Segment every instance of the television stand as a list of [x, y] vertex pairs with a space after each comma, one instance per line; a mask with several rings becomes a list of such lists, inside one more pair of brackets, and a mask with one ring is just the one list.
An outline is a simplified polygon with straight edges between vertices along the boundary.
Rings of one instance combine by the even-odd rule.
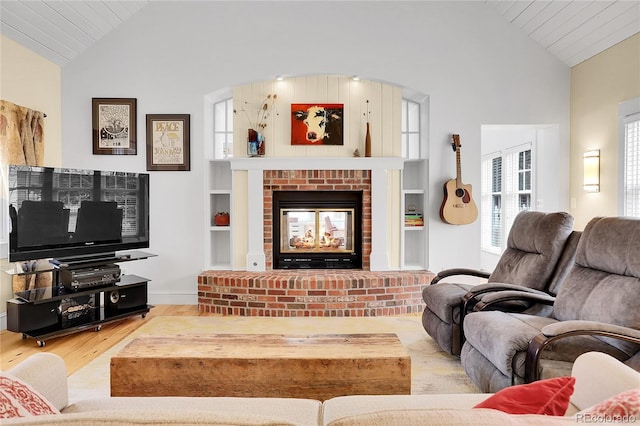
[[[147, 286], [149, 279], [134, 275], [123, 275], [116, 278], [109, 274], [106, 279], [96, 273], [96, 282], [86, 282], [94, 278], [86, 271], [92, 269], [99, 271], [113, 271], [116, 263], [148, 258], [156, 255], [142, 252], [133, 252], [98, 258], [51, 262], [51, 267], [34, 271], [16, 272], [20, 269], [14, 267], [12, 275], [26, 276], [28, 281], [35, 278], [36, 274], [52, 273], [51, 286], [39, 288], [28, 287], [22, 291], [14, 291], [14, 298], [7, 301], [7, 330], [22, 333], [22, 339], [35, 338], [39, 347], [44, 347], [47, 339], [58, 337], [91, 329], [99, 332], [103, 325], [137, 315], [144, 318], [153, 306], [147, 303]], [[85, 280], [80, 286], [69, 285], [69, 277]]]
[[75, 257], [69, 257], [53, 259], [49, 262], [55, 267], [62, 268], [67, 268], [86, 267], [96, 265], [101, 265], [113, 263], [145, 259], [149, 257], [153, 257], [156, 255], [140, 251], [133, 251], [129, 252], [120, 252], [104, 253], [96, 255]]

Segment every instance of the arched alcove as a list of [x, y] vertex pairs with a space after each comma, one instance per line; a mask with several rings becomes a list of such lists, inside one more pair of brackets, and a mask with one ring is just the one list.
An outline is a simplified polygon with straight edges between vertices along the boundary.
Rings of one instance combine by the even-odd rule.
[[[406, 99], [420, 105], [420, 130], [422, 151], [419, 158], [428, 158], [429, 112], [429, 96], [418, 91], [395, 84], [381, 81], [356, 78], [352, 76], [321, 74], [315, 75], [289, 76], [256, 81], [241, 85], [217, 90], [204, 95], [204, 157], [211, 159], [247, 156], [244, 141], [247, 129], [254, 127], [254, 116], [258, 115], [268, 95], [278, 95], [263, 131], [267, 147], [266, 157], [351, 157], [356, 149], [364, 156], [364, 143], [366, 123], [370, 123], [372, 146], [372, 156], [385, 157], [402, 156], [401, 140], [402, 122], [401, 100]], [[327, 103], [344, 105], [344, 146], [307, 147], [290, 145], [291, 120], [290, 107], [294, 103]], [[233, 117], [234, 149], [231, 155], [221, 155], [222, 149], [216, 149], [214, 114], [215, 104], [232, 98], [235, 113]]]

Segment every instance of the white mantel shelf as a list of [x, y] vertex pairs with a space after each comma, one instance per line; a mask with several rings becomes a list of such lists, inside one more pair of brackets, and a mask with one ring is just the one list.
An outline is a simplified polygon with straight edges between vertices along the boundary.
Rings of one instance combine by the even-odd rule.
[[326, 157], [322, 158], [318, 157], [254, 157], [250, 158], [236, 158], [230, 159], [231, 170], [288, 170], [292, 169], [299, 170], [403, 170], [406, 159], [401, 157]]

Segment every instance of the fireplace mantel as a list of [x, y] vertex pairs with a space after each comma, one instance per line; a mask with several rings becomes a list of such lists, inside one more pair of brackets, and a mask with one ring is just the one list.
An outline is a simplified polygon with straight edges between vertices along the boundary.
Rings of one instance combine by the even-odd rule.
[[399, 157], [329, 157], [325, 158], [315, 157], [292, 157], [268, 158], [261, 157], [257, 158], [234, 158], [230, 160], [230, 166], [233, 171], [246, 171], [248, 175], [246, 189], [251, 196], [247, 200], [248, 221], [247, 226], [248, 239], [247, 244], [246, 267], [248, 271], [266, 271], [266, 261], [263, 242], [264, 231], [263, 216], [264, 207], [263, 188], [264, 184], [263, 172], [273, 170], [370, 170], [371, 178], [371, 222], [378, 225], [372, 226], [371, 235], [371, 247], [370, 260], [371, 270], [382, 271], [393, 269], [390, 265], [387, 251], [388, 239], [387, 225], [389, 216], [388, 211], [389, 171], [403, 171], [406, 159]]
[[400, 157], [327, 157], [323, 158], [313, 157], [306, 157], [302, 158], [296, 157], [271, 157], [267, 158], [263, 157], [255, 157], [251, 158], [234, 158], [230, 160], [232, 170], [287, 170], [291, 169], [312, 170], [403, 170], [405, 159]]

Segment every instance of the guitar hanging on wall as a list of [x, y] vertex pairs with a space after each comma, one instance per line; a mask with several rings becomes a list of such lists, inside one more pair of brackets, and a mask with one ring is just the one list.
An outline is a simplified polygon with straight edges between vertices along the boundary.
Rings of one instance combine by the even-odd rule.
[[478, 213], [477, 207], [472, 197], [472, 186], [469, 184], [463, 184], [461, 174], [460, 148], [461, 148], [459, 135], [455, 134], [451, 136], [453, 138], [452, 147], [456, 154], [456, 178], [448, 180], [444, 185], [444, 197], [440, 211], [440, 217], [446, 223], [460, 225], [472, 223], [476, 220]]

